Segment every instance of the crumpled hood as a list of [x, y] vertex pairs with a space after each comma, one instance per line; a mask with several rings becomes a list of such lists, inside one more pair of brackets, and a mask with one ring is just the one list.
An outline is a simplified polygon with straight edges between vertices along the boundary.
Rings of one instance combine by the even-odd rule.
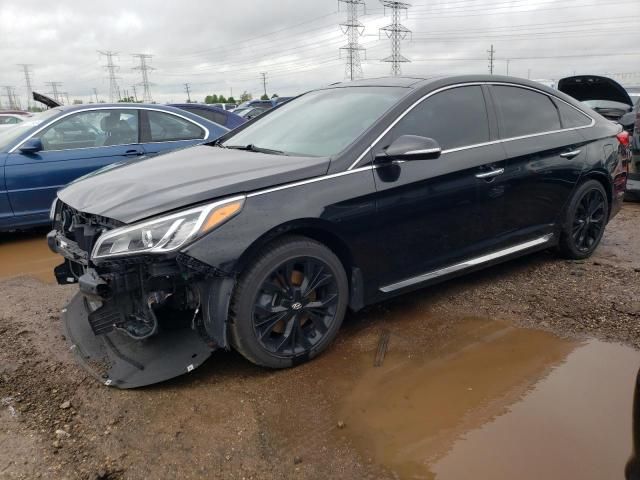
[[255, 190], [323, 175], [327, 172], [330, 162], [329, 158], [281, 156], [201, 145], [108, 168], [93, 175], [89, 175], [71, 184], [59, 192], [58, 196], [63, 202], [80, 211], [110, 218], [125, 223], [135, 222], [148, 217], [226, 196]]
[[558, 90], [582, 102], [592, 100], [612, 101], [626, 104], [633, 107], [633, 103], [625, 89], [617, 82], [607, 77], [588, 75], [582, 75], [563, 78], [558, 81]]

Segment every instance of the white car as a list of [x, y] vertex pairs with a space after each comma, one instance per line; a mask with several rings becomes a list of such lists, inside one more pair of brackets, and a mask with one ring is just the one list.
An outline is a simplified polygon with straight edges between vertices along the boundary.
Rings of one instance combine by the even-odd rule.
[[30, 118], [32, 116], [29, 114], [22, 114], [4, 113], [0, 113], [0, 130], [8, 129], [22, 122], [26, 119]]

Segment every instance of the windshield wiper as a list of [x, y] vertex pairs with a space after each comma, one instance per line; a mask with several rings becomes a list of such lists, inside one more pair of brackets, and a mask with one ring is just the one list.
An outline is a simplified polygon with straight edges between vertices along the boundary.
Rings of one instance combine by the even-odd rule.
[[288, 155], [283, 151], [259, 147], [252, 144], [249, 144], [245, 146], [233, 145], [225, 145], [226, 148], [247, 151], [262, 153], [277, 155]]

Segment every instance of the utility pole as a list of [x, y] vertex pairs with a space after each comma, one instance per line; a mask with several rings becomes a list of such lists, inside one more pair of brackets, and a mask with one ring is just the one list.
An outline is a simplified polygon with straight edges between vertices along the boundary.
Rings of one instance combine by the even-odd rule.
[[267, 96], [267, 87], [266, 89], [267, 82], [267, 72], [263, 72], [259, 75], [261, 75], [262, 83], [263, 83], [264, 95]]
[[187, 102], [190, 103], [191, 103], [190, 90], [190, 85], [189, 83], [185, 83], [184, 86], [185, 86], [185, 90], [187, 94], [188, 98]]
[[528, 69], [527, 76], [528, 79], [532, 78], [531, 77], [531, 69]]
[[148, 54], [141, 53], [139, 54], [133, 54], [133, 57], [139, 60], [140, 64], [139, 66], [134, 68], [133, 70], [140, 70], [142, 77], [142, 81], [137, 85], [141, 85], [143, 88], [143, 102], [148, 103], [152, 103], [153, 101], [150, 91], [151, 84], [149, 80], [148, 73], [154, 69], [147, 64], [150, 62], [153, 56]]
[[344, 3], [347, 7], [347, 18], [345, 22], [340, 24], [341, 30], [347, 37], [347, 45], [340, 48], [340, 53], [346, 52], [347, 58], [345, 68], [345, 77], [352, 81], [363, 76], [360, 53], [366, 50], [358, 44], [359, 37], [363, 35], [365, 26], [358, 20], [359, 9], [362, 7], [363, 13], [366, 13], [366, 8], [364, 0], [339, 0], [339, 4]]
[[51, 92], [49, 92], [53, 97], [56, 102], [62, 103], [61, 94], [58, 89], [62, 86], [62, 82], [47, 82], [44, 84], [51, 88]]
[[494, 71], [495, 49], [492, 43], [490, 50], [486, 51], [489, 53], [489, 71], [492, 76]]
[[132, 85], [132, 87], [134, 95], [134, 99], [137, 104], [138, 101], [137, 93], [136, 89], [136, 85]]
[[400, 17], [403, 10], [406, 14], [408, 9], [411, 5], [408, 3], [389, 0], [381, 0], [386, 13], [387, 8], [391, 9], [392, 17], [392, 23], [380, 29], [380, 32], [384, 32], [391, 41], [391, 55], [381, 61], [391, 63], [391, 74], [397, 76], [401, 74], [401, 63], [411, 62], [410, 60], [401, 55], [401, 41], [411, 35], [411, 31], [400, 23]]
[[95, 102], [98, 103], [99, 103], [98, 97], [97, 88], [94, 87], [93, 90], [95, 97]]
[[30, 110], [32, 106], [32, 84], [31, 69], [32, 65], [26, 64], [19, 64], [18, 66], [22, 67], [23, 72], [25, 77], [25, 83], [27, 91], [27, 110]]
[[114, 57], [117, 56], [118, 52], [108, 51], [98, 51], [99, 54], [105, 56], [107, 60], [107, 64], [103, 66], [108, 73], [109, 85], [109, 102], [113, 103], [120, 99], [119, 87], [118, 86], [116, 72], [119, 71], [119, 67], [114, 62]]
[[507, 59], [506, 62], [506, 75], [509, 76], [509, 71], [510, 59]]

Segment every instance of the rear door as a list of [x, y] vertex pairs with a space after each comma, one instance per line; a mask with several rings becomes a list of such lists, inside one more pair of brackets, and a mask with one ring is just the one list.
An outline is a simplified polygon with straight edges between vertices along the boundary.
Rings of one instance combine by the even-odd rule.
[[136, 109], [110, 109], [106, 108], [78, 112], [60, 119], [37, 134], [43, 145], [43, 150], [35, 153], [23, 153], [18, 149], [8, 155], [6, 162], [5, 173], [9, 200], [15, 216], [31, 216], [47, 218], [50, 206], [58, 190], [77, 178], [109, 164], [141, 155], [145, 152], [138, 142], [138, 114]]
[[518, 86], [492, 85], [490, 90], [496, 109], [503, 145], [508, 159], [504, 176], [505, 188], [505, 227], [514, 239], [531, 238], [551, 233], [579, 178], [586, 161], [587, 150], [583, 136], [579, 132], [580, 128], [591, 125], [591, 119], [567, 103], [539, 91]]
[[374, 172], [377, 192], [378, 226], [381, 256], [379, 277], [384, 291], [393, 291], [397, 282], [424, 274], [495, 249], [500, 240], [497, 236], [503, 229], [503, 170], [505, 166], [505, 155], [501, 146], [494, 141], [493, 121], [487, 109], [482, 88], [479, 84], [448, 89], [429, 97], [402, 118], [378, 144], [373, 154], [379, 153], [401, 135], [417, 135], [432, 138], [438, 142], [443, 150], [441, 157], [434, 160], [413, 160], [391, 165], [378, 165]]
[[208, 132], [202, 124], [197, 123], [186, 117], [173, 113], [157, 110], [148, 110], [146, 109], [141, 111], [141, 116], [142, 140], [147, 155], [153, 155], [172, 150], [183, 148], [201, 143], [208, 136]]

